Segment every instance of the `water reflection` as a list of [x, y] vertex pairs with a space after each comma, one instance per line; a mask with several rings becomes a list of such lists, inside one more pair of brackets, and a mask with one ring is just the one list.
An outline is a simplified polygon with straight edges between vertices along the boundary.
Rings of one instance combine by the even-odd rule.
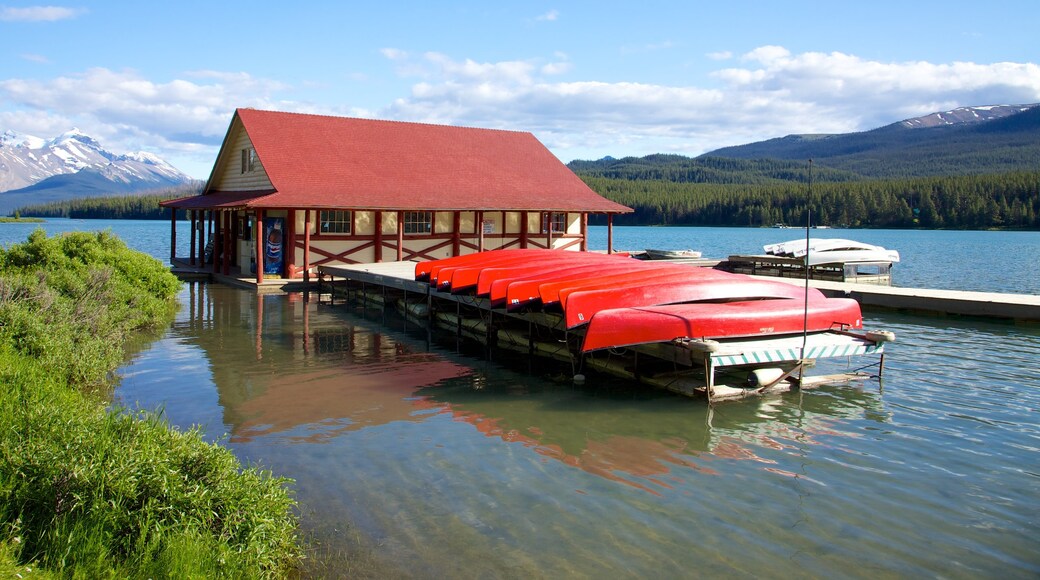
[[254, 295], [214, 285], [194, 284], [189, 288], [187, 319], [174, 327], [182, 337], [199, 345], [212, 363], [213, 377], [233, 442], [245, 442], [262, 435], [282, 434], [294, 442], [320, 442], [347, 431], [398, 421], [421, 421], [422, 402], [411, 397], [417, 388], [471, 373], [469, 368], [430, 353], [417, 352], [389, 336], [338, 317], [333, 309], [320, 309], [316, 295], [300, 293], [283, 296]]
[[776, 461], [760, 456], [756, 449], [784, 450], [818, 443], [817, 437], [856, 437], [842, 429], [842, 420], [869, 418], [880, 421], [884, 414], [878, 394], [869, 390], [842, 388], [817, 390], [811, 398], [792, 394], [710, 407], [702, 400], [686, 400], [670, 394], [635, 399], [597, 396], [595, 389], [563, 388], [541, 392], [538, 396], [517, 395], [506, 384], [497, 389], [486, 374], [481, 373], [418, 390], [417, 394], [439, 403], [457, 421], [468, 423], [484, 436], [524, 445], [542, 456], [597, 476], [656, 494], [671, 488], [667, 476], [678, 466], [717, 476], [710, 463], [715, 459], [756, 461], [776, 473], [788, 474], [772, 466]]
[[399, 421], [419, 423], [439, 414], [469, 425], [482, 436], [524, 446], [541, 457], [657, 495], [672, 488], [669, 478], [677, 467], [714, 475], [713, 459], [752, 461], [776, 473], [787, 474], [759, 452], [817, 444], [817, 436], [846, 437], [840, 424], [846, 419], [885, 418], [879, 395], [873, 389], [835, 388], [804, 398], [795, 394], [716, 406], [604, 378], [579, 388], [559, 379], [566, 369], [545, 363], [534, 376], [512, 370], [525, 368], [526, 359], [497, 356], [495, 363], [466, 357], [426, 341], [428, 336], [391, 315], [319, 304], [313, 294], [264, 296], [196, 282], [188, 287], [187, 306], [173, 332], [200, 347], [210, 362], [219, 402], [233, 444], [274, 436], [287, 444], [322, 443], [347, 433]]
[[[1040, 351], [1040, 332], [1016, 328], [889, 318], [876, 326], [895, 329], [900, 337], [888, 362], [884, 397], [876, 384], [829, 388], [714, 406], [626, 383], [595, 380], [578, 387], [569, 382], [570, 369], [498, 353], [488, 362], [481, 351], [457, 352], [453, 339], [444, 344], [384, 313], [320, 304], [301, 296], [261, 296], [220, 286], [192, 285], [181, 298], [185, 306], [167, 335], [127, 366], [116, 398], [150, 408], [164, 406], [171, 421], [183, 427], [201, 421], [214, 440], [226, 432], [237, 455], [295, 479], [307, 530], [342, 530], [346, 521], [382, 559], [416, 577], [617, 576], [648, 577], [760, 575], [841, 576], [995, 575], [1026, 576], [1038, 572], [1035, 509], [1038, 392], [1034, 366]], [[330, 531], [326, 543], [343, 540]]]

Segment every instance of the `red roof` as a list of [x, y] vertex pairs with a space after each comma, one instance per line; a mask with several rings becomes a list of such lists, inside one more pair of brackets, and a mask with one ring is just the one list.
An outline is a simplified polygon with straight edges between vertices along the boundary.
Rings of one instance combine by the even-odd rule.
[[[389, 210], [463, 210], [575, 211], [624, 214], [632, 210], [595, 193], [530, 133], [522, 132], [242, 109], [236, 111], [275, 192], [257, 192], [242, 204], [249, 207], [374, 209]], [[212, 179], [205, 193], [214, 194]]]

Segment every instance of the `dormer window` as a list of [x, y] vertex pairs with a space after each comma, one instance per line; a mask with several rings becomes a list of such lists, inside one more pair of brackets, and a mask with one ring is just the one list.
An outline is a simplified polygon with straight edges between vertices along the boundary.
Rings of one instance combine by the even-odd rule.
[[241, 150], [241, 173], [254, 172], [259, 163], [255, 149], [251, 148], [246, 148]]

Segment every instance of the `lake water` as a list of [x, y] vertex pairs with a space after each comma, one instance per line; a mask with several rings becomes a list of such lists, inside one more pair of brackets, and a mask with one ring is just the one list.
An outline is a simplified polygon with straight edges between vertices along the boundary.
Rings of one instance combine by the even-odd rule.
[[[185, 284], [177, 318], [161, 339], [144, 346], [122, 370], [116, 403], [163, 410], [174, 426], [201, 425], [208, 439], [222, 441], [242, 458], [294, 479], [305, 533], [329, 553], [365, 549], [373, 575], [420, 577], [875, 577], [1036, 578], [1040, 572], [1040, 372], [1040, 327], [866, 312], [865, 326], [895, 331], [898, 339], [888, 350], [884, 380], [716, 405], [596, 377], [580, 388], [569, 382], [569, 368], [496, 354], [495, 362], [380, 311], [316, 303], [299, 294], [263, 296], [214, 284]], [[1035, 270], [1040, 233], [836, 231], [827, 232], [900, 249], [905, 261], [896, 267], [897, 283], [931, 276], [924, 264], [954, 251], [966, 273], [952, 288], [1034, 292], [1040, 287]], [[713, 256], [752, 251], [777, 238], [777, 231], [712, 228], [616, 228], [615, 248], [692, 247]], [[161, 257], [168, 255], [169, 223], [109, 223], [133, 246]], [[965, 250], [980, 247], [1033, 264], [1029, 280], [990, 274], [1004, 268]], [[605, 247], [605, 233], [594, 228], [592, 247]], [[334, 555], [319, 573], [340, 573]]]

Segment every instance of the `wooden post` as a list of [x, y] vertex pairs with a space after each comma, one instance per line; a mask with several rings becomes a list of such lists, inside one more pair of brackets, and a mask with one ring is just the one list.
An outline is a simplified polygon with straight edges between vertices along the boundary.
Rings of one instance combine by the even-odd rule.
[[546, 240], [547, 249], [553, 249], [553, 212], [545, 212], [543, 215], [542, 221], [546, 226], [547, 242]]
[[476, 220], [476, 226], [478, 233], [478, 252], [484, 252], [484, 213], [482, 210], [477, 212], [475, 216]]
[[205, 266], [205, 249], [207, 237], [206, 234], [206, 211], [202, 210], [198, 218], [197, 227], [199, 231], [199, 245], [198, 252], [199, 264], [203, 269]]
[[256, 269], [256, 282], [259, 286], [263, 282], [264, 262], [263, 258], [264, 256], [263, 239], [264, 241], [263, 222], [264, 210], [258, 208], [256, 212], [255, 237]]
[[222, 251], [222, 238], [220, 230], [220, 224], [217, 220], [222, 219], [222, 212], [214, 211], [211, 212], [210, 220], [211, 232], [211, 237], [213, 244], [213, 273], [220, 273], [220, 258]]
[[607, 214], [607, 224], [608, 228], [607, 237], [607, 254], [613, 254], [612, 231], [612, 220], [613, 214]]
[[528, 241], [528, 215], [526, 211], [522, 211], [521, 214], [521, 221], [520, 244], [520, 249], [526, 249]]
[[382, 229], [382, 211], [375, 211], [374, 218], [374, 262], [381, 262], [382, 260], [383, 234]]
[[295, 252], [295, 244], [296, 230], [295, 225], [296, 221], [295, 216], [295, 209], [287, 209], [286, 228], [283, 247], [283, 275], [291, 279], [295, 278], [296, 271]]
[[404, 243], [404, 211], [397, 211], [397, 261], [403, 261], [404, 257], [403, 243]]
[[588, 212], [582, 212], [580, 219], [580, 231], [581, 239], [580, 250], [587, 252], [588, 250]]
[[309, 284], [310, 254], [310, 240], [311, 218], [311, 210], [307, 209], [305, 212], [304, 248], [304, 281]]
[[196, 243], [197, 233], [196, 229], [197, 223], [197, 210], [187, 210], [190, 220], [191, 235], [190, 236], [189, 264], [193, 266], [196, 264]]
[[457, 256], [460, 254], [461, 244], [461, 211], [453, 211], [453, 223], [452, 246], [452, 256]]
[[171, 244], [170, 261], [172, 265], [176, 258], [176, 208], [170, 206], [171, 226]]
[[231, 252], [231, 213], [223, 210], [221, 220], [223, 233], [222, 238], [222, 272], [225, 276], [230, 274]]

